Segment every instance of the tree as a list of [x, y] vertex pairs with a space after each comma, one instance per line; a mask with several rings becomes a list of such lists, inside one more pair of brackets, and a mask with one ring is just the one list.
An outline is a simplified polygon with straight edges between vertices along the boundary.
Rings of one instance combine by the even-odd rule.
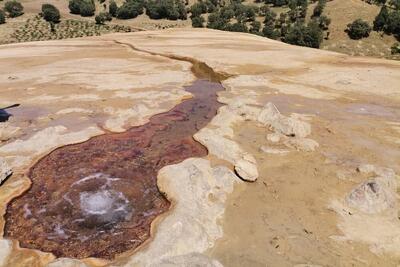
[[229, 24], [226, 28], [227, 31], [238, 32], [248, 32], [248, 28], [247, 28], [246, 24], [242, 23], [236, 22], [237, 23]]
[[385, 31], [390, 34], [394, 34], [397, 38], [400, 38], [400, 10], [396, 11], [393, 11], [389, 13], [389, 15]]
[[186, 10], [184, 4], [181, 0], [148, 0], [146, 6], [146, 14], [152, 19], [162, 19], [164, 18], [172, 20], [182, 19], [186, 19], [187, 15]]
[[260, 22], [255, 20], [255, 21], [252, 22], [249, 31], [250, 32], [254, 34], [259, 34], [261, 28], [261, 24]]
[[41, 10], [41, 14], [44, 19], [48, 22], [58, 23], [60, 20], [60, 13], [59, 11], [54, 5], [50, 4], [43, 4]]
[[120, 7], [118, 9], [117, 14], [117, 18], [122, 19], [128, 19], [135, 18], [139, 15], [143, 13], [143, 9], [144, 7], [142, 2], [130, 0], [131, 1], [126, 2]]
[[203, 17], [201, 16], [196, 16], [198, 17], [193, 17], [191, 18], [192, 22], [192, 27], [196, 28], [200, 28], [204, 27], [204, 23], [205, 21]]
[[0, 9], [0, 24], [4, 24], [6, 21], [5, 16], [5, 12], [4, 11]]
[[227, 26], [228, 22], [228, 20], [222, 17], [219, 12], [213, 12], [215, 13], [211, 13], [208, 18], [207, 28], [217, 29], [221, 30], [225, 30]]
[[320, 28], [318, 24], [313, 21], [311, 21], [307, 26], [302, 23], [297, 23], [288, 29], [287, 33], [284, 38], [284, 41], [291, 44], [316, 48], [318, 48], [322, 42], [323, 38], [323, 32]]
[[395, 10], [400, 10], [400, 0], [390, 0], [390, 5], [392, 5]]
[[111, 21], [112, 20], [112, 16], [107, 12], [100, 12], [99, 14], [95, 16], [96, 25], [97, 24], [101, 25], [103, 24], [107, 21]]
[[356, 40], [366, 37], [368, 37], [371, 31], [371, 28], [368, 22], [362, 20], [362, 19], [358, 19], [347, 25], [347, 27], [346, 31], [349, 37]]
[[7, 1], [4, 6], [4, 9], [7, 13], [8, 11], [9, 16], [13, 18], [16, 17], [20, 16], [24, 14], [23, 9], [23, 8], [22, 4], [14, 0], [10, 1]]
[[331, 22], [331, 19], [324, 15], [323, 15], [318, 18], [317, 23], [318, 23], [320, 28], [323, 30], [328, 30], [328, 28]]
[[95, 13], [95, 4], [93, 0], [82, 0], [80, 4], [80, 15], [84, 17], [86, 17], [93, 16]]
[[373, 29], [376, 31], [383, 31], [385, 28], [388, 22], [389, 18], [389, 13], [386, 6], [384, 5], [376, 17], [373, 23]]
[[109, 13], [112, 17], [116, 17], [118, 9], [118, 7], [115, 1], [113, 0], [111, 0], [109, 4]]
[[69, 6], [70, 12], [70, 13], [75, 14], [80, 14], [80, 6], [81, 0], [70, 0], [69, 3], [68, 8]]
[[318, 17], [322, 15], [324, 9], [326, 4], [326, 0], [319, 0], [317, 5], [316, 6], [313, 11], [312, 17]]
[[398, 42], [394, 44], [393, 45], [391, 48], [391, 54], [400, 54], [400, 43]]
[[264, 36], [271, 39], [277, 39], [280, 35], [280, 33], [275, 29], [273, 24], [265, 24], [262, 31], [263, 35]]

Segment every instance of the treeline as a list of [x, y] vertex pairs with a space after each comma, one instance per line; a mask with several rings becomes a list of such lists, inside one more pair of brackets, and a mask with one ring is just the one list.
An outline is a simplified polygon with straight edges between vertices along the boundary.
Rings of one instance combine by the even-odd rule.
[[[111, 0], [108, 7], [108, 12], [104, 11], [100, 13], [96, 18], [96, 22], [103, 23], [113, 17], [120, 19], [131, 19], [143, 14], [145, 9], [147, 15], [152, 19], [168, 19], [172, 20], [183, 19], [187, 19], [187, 13], [185, 5], [181, 0], [127, 0], [122, 5], [118, 6], [114, 0]], [[82, 16], [92, 16], [95, 14], [96, 8], [94, 0], [69, 0], [69, 7], [71, 14], [79, 14]], [[105, 3], [103, 6], [106, 7]]]
[[[239, 0], [234, 0], [227, 4], [222, 4], [217, 0], [201, 0], [190, 8], [192, 27], [205, 27], [227, 31], [246, 32], [255, 34], [297, 45], [319, 48], [323, 40], [324, 32], [329, 28], [330, 20], [327, 16], [323, 15], [323, 11], [326, 4], [326, 0], [319, 0], [312, 14], [310, 21], [306, 22], [306, 18], [309, 2], [306, 0], [265, 0], [262, 6], [258, 7], [254, 5], [245, 5]], [[290, 9], [286, 12], [282, 12], [279, 16], [270, 8], [276, 6], [286, 6]], [[256, 17], [263, 17], [263, 23], [257, 20]], [[202, 15], [209, 13], [207, 21]]]

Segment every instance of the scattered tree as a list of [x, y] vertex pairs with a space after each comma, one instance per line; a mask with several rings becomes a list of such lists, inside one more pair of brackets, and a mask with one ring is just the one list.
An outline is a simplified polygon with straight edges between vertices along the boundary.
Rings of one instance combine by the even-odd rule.
[[143, 2], [139, 1], [130, 0], [126, 2], [125, 2], [122, 6], [118, 8], [117, 15], [116, 17], [120, 19], [130, 19], [135, 18], [139, 15], [143, 14], [144, 5]]
[[111, 0], [109, 4], [109, 13], [112, 17], [116, 17], [118, 9], [118, 7], [115, 1], [113, 0]]
[[112, 20], [112, 16], [107, 12], [100, 12], [99, 14], [95, 16], [95, 18], [96, 24], [103, 25], [106, 21], [110, 21]]
[[204, 27], [204, 25], [205, 19], [201, 16], [191, 17], [192, 23], [192, 27], [196, 28], [200, 28]]
[[6, 21], [5, 16], [5, 12], [4, 11], [0, 9], [0, 24], [4, 24]]
[[11, 18], [12, 16], [12, 18], [20, 16], [24, 14], [23, 9], [23, 5], [15, 0], [11, 0], [13, 1], [7, 1], [4, 6], [4, 10], [8, 13]]
[[59, 11], [54, 5], [50, 4], [43, 4], [41, 8], [41, 15], [47, 22], [58, 23], [60, 20], [60, 13]]
[[353, 39], [357, 40], [366, 37], [368, 37], [371, 31], [371, 28], [368, 22], [362, 20], [362, 19], [358, 19], [347, 25], [347, 27], [346, 31], [350, 38]]

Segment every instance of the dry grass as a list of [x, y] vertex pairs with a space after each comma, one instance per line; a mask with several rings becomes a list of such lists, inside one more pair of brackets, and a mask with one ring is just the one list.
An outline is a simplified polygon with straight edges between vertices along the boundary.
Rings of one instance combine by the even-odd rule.
[[107, 33], [114, 32], [130, 32], [131, 28], [127, 26], [115, 25], [98, 25], [93, 22], [86, 21], [72, 20], [70, 19], [62, 21], [55, 25], [55, 30], [53, 33], [51, 30], [50, 24], [37, 15], [33, 18], [29, 18], [7, 38], [1, 40], [1, 43], [25, 42], [50, 40], [74, 38], [88, 36], [96, 36]]

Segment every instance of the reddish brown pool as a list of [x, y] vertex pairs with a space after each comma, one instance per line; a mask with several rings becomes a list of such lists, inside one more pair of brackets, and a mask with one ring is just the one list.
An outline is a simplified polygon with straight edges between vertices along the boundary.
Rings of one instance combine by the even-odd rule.
[[53, 253], [59, 257], [72, 257], [76, 258], [95, 257], [110, 259], [119, 253], [136, 248], [150, 237], [150, 223], [160, 214], [168, 210], [170, 204], [157, 188], [156, 181], [157, 172], [164, 166], [180, 162], [189, 157], [201, 157], [207, 154], [206, 148], [192, 139], [193, 134], [206, 125], [215, 115], [219, 106], [216, 97], [216, 92], [223, 89], [220, 84], [204, 80], [198, 80], [185, 89], [195, 95], [192, 99], [184, 101], [169, 112], [153, 116], [149, 123], [120, 134], [107, 134], [95, 137], [83, 143], [67, 146], [57, 149], [43, 158], [30, 169], [29, 176], [32, 181], [32, 187], [21, 196], [13, 200], [8, 206], [6, 216], [5, 237], [19, 240], [21, 247], [37, 249]]

